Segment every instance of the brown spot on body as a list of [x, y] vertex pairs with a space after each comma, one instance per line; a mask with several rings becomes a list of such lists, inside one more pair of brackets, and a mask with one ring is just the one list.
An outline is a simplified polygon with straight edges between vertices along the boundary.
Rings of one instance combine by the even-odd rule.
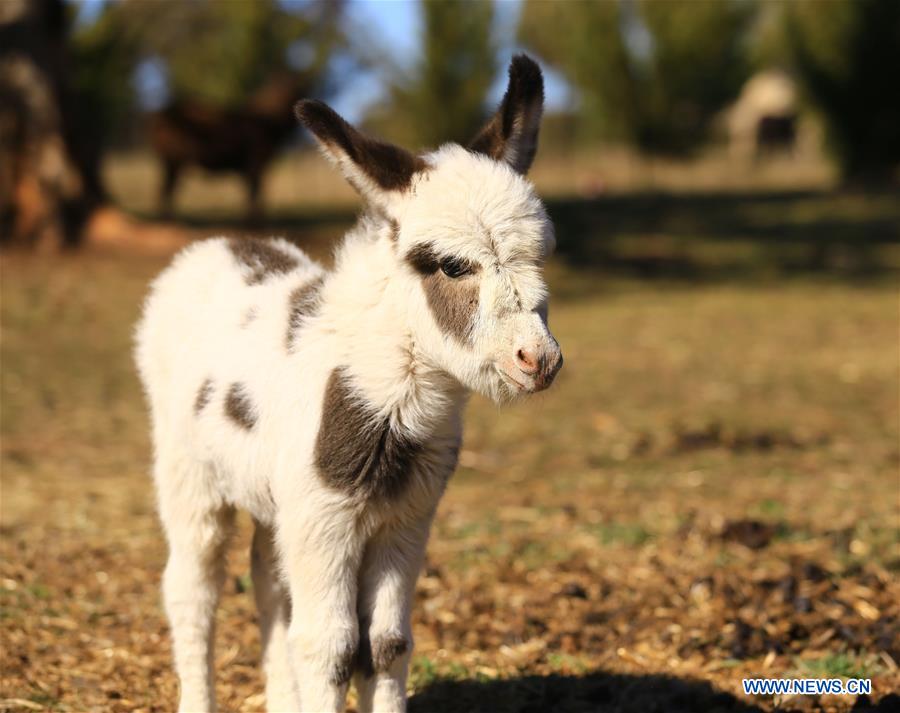
[[297, 340], [297, 334], [302, 327], [305, 319], [313, 315], [318, 308], [321, 288], [325, 278], [321, 276], [295, 288], [289, 295], [289, 317], [286, 342], [288, 352], [292, 352]]
[[319, 476], [326, 485], [349, 495], [356, 495], [366, 498], [392, 498], [401, 493], [408, 481], [408, 474], [416, 456], [421, 450], [421, 445], [393, 428], [387, 418], [378, 416], [373, 408], [357, 394], [343, 368], [339, 367], [332, 371], [325, 388], [322, 417], [315, 445], [315, 463]]
[[226, 416], [238, 426], [247, 430], [251, 430], [256, 422], [256, 416], [254, 412], [252, 403], [246, 394], [243, 386], [238, 383], [233, 383], [230, 387], [226, 395], [224, 407]]
[[441, 260], [429, 243], [415, 245], [406, 255], [406, 261], [421, 277], [428, 304], [440, 328], [462, 344], [470, 343], [472, 326], [478, 309], [480, 288], [478, 281], [472, 278], [478, 267], [461, 260], [455, 260], [471, 273], [456, 278], [447, 276], [441, 269]]
[[210, 378], [206, 378], [202, 383], [197, 392], [194, 403], [194, 410], [195, 414], [199, 414], [211, 399], [213, 391], [213, 384]]
[[245, 268], [245, 280], [248, 285], [254, 285], [259, 284], [271, 276], [288, 273], [297, 267], [299, 263], [295, 257], [281, 249], [269, 241], [256, 239], [229, 239], [228, 244], [229, 249], [238, 263]]

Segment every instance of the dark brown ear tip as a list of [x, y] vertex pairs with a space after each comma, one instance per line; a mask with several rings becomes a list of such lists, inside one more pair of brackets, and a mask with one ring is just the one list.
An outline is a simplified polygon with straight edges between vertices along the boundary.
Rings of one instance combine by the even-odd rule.
[[543, 79], [542, 72], [539, 65], [531, 58], [525, 54], [518, 54], [513, 57], [509, 66], [509, 74], [510, 84], [515, 84], [526, 96], [534, 96], [538, 95], [543, 96]]
[[322, 119], [336, 117], [336, 112], [323, 102], [316, 99], [303, 99], [294, 104], [294, 113], [299, 122], [308, 127], [313, 124], [322, 120]]
[[293, 110], [295, 116], [301, 123], [305, 123], [307, 108], [314, 100], [306, 99], [297, 101], [294, 105]]

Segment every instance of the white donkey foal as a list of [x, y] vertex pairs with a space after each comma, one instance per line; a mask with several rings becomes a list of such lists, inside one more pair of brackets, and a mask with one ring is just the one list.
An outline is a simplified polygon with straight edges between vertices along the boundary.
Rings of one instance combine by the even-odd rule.
[[532, 60], [520, 55], [511, 63], [509, 87], [497, 112], [468, 148], [450, 144], [422, 157], [365, 137], [319, 101], [299, 102], [296, 115], [369, 204], [369, 212], [345, 240], [329, 273], [288, 242], [214, 239], [189, 246], [153, 284], [137, 334], [136, 358], [151, 408], [159, 509], [171, 551], [162, 583], [181, 686], [181, 711], [214, 710], [213, 629], [230, 518], [235, 508], [247, 509], [256, 522], [251, 571], [262, 631], [269, 711], [337, 711], [343, 708], [349, 681], [355, 677], [361, 711], [402, 711], [411, 648], [410, 604], [435, 508], [455, 465], [461, 440], [461, 415], [468, 391], [477, 391], [499, 402], [548, 387], [563, 361], [547, 325], [547, 293], [541, 270], [554, 244], [552, 226], [531, 185], [522, 177], [534, 158], [543, 99], [541, 71]]

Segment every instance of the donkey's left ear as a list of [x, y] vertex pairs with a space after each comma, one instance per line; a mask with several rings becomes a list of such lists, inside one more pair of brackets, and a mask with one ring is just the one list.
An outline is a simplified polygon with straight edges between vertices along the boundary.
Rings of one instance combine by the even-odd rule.
[[399, 147], [368, 138], [347, 122], [324, 102], [307, 99], [297, 103], [294, 108], [296, 117], [314, 136], [324, 154], [341, 169], [347, 179], [361, 195], [382, 205], [390, 192], [403, 191], [410, 187], [414, 174], [427, 168], [427, 164], [419, 157]]
[[509, 67], [509, 83], [505, 94], [497, 111], [469, 145], [470, 150], [487, 155], [499, 161], [504, 161], [520, 174], [525, 174], [532, 164], [537, 148], [540, 121], [543, 109], [543, 78], [539, 66], [528, 56], [521, 54], [514, 57]]

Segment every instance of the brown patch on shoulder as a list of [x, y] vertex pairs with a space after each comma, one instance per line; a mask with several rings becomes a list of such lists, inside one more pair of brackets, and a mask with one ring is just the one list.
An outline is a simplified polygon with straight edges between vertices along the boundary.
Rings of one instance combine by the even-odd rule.
[[347, 649], [339, 658], [336, 662], [331, 675], [331, 683], [336, 686], [341, 686], [347, 684], [350, 680], [353, 674], [357, 657], [356, 651], [352, 649]]
[[255, 285], [260, 283], [271, 276], [288, 273], [297, 267], [299, 263], [295, 257], [282, 250], [267, 240], [253, 239], [233, 239], [228, 240], [228, 247], [237, 261], [245, 270], [245, 280], [248, 285]]
[[420, 444], [392, 428], [388, 419], [377, 415], [372, 407], [357, 394], [343, 368], [338, 367], [331, 372], [325, 390], [322, 415], [315, 446], [314, 456], [318, 475], [327, 486], [349, 495], [390, 499], [400, 494], [407, 484], [409, 470], [421, 448]]
[[470, 344], [472, 327], [478, 308], [480, 291], [479, 282], [470, 276], [455, 278], [448, 277], [440, 269], [440, 259], [430, 244], [422, 243], [413, 247], [406, 255], [406, 261], [421, 277], [429, 306], [440, 328], [463, 345]]
[[289, 316], [286, 343], [288, 353], [292, 352], [297, 340], [297, 334], [302, 327], [306, 318], [314, 315], [318, 307], [321, 288], [325, 278], [321, 276], [295, 288], [289, 295]]
[[226, 397], [224, 406], [226, 416], [234, 422], [238, 426], [247, 430], [251, 430], [256, 422], [256, 416], [254, 412], [252, 403], [246, 394], [243, 386], [239, 383], [233, 383], [229, 388]]
[[194, 403], [194, 410], [195, 414], [199, 414], [210, 401], [213, 393], [213, 384], [211, 379], [208, 378], [203, 381], [198, 390]]

